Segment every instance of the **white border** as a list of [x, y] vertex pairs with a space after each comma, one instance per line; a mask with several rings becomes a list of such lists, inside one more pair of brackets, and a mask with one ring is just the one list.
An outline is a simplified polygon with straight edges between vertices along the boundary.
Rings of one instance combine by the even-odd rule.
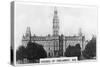
[[[80, 4], [63, 4], [64, 3], [32, 2], [32, 1], [28, 1], [26, 2], [26, 1], [14, 1], [14, 7], [16, 7], [16, 4], [24, 4], [24, 5], [43, 5], [43, 6], [73, 7], [73, 8], [97, 8], [97, 14], [98, 14], [98, 7], [96, 5], [80, 5]], [[15, 27], [16, 25], [15, 24], [16, 23], [16, 19], [15, 18], [16, 17], [15, 14], [14, 14], [14, 64], [15, 66], [23, 66], [24, 65], [24, 66], [30, 66], [30, 65], [43, 65], [39, 63], [29, 63], [29, 64], [16, 64], [16, 49], [15, 48], [16, 48], [16, 44], [15, 44], [15, 34], [16, 32], [15, 32], [15, 29], [16, 27]], [[78, 64], [79, 62], [88, 62], [88, 61], [91, 62], [91, 61], [94, 62], [94, 61], [97, 61], [97, 51], [96, 51], [96, 60], [91, 59], [89, 60], [89, 59], [88, 60], [77, 61]], [[50, 64], [66, 64], [62, 62], [62, 63], [50, 63]], [[97, 35], [98, 35], [98, 21], [97, 21]], [[14, 8], [14, 13], [16, 13], [16, 8]], [[96, 50], [97, 50], [97, 42], [96, 42]], [[67, 62], [67, 63], [74, 63], [74, 62]], [[98, 20], [98, 16], [97, 16], [97, 20]], [[48, 63], [45, 63], [48, 64]], [[98, 37], [98, 36], [97, 37]], [[98, 39], [98, 38], [97, 38]], [[76, 63], [76, 62], [75, 62]], [[44, 65], [44, 64], [43, 64]]]

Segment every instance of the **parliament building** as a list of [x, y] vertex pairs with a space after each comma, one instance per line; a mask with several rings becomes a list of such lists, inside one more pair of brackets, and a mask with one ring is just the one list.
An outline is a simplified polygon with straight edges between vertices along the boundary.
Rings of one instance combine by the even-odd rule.
[[80, 32], [77, 36], [69, 36], [59, 35], [59, 27], [60, 29], [59, 25], [59, 21], [58, 12], [56, 8], [54, 10], [53, 23], [53, 27], [52, 25], [53, 30], [53, 34], [52, 35], [44, 36], [39, 36], [33, 35], [32, 37], [30, 27], [27, 27], [25, 35], [23, 35], [22, 40], [22, 45], [27, 46], [27, 43], [31, 40], [33, 42], [43, 45], [44, 48], [47, 53], [47, 57], [62, 57], [66, 55], [64, 55], [66, 48], [70, 45], [71, 46], [75, 46], [76, 44], [80, 44], [81, 49], [82, 51], [85, 43], [85, 37], [86, 36], [82, 35], [81, 29]]

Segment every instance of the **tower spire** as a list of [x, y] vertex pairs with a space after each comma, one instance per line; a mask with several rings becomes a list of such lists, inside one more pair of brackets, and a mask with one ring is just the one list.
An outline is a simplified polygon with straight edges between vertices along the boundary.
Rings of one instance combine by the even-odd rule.
[[54, 11], [53, 22], [53, 36], [58, 36], [59, 34], [59, 20], [58, 16], [57, 7], [54, 7]]
[[31, 32], [30, 27], [27, 27], [25, 35], [27, 39], [31, 40]]
[[78, 32], [79, 36], [82, 36], [82, 30], [83, 29], [79, 28], [79, 34]]
[[54, 14], [57, 14], [57, 7], [54, 7]]

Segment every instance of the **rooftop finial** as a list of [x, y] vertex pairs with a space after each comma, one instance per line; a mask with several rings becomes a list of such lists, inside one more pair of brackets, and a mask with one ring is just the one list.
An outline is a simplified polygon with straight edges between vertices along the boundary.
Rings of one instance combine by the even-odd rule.
[[54, 13], [57, 14], [57, 7], [54, 7]]
[[79, 28], [79, 36], [82, 36], [82, 30], [83, 29]]

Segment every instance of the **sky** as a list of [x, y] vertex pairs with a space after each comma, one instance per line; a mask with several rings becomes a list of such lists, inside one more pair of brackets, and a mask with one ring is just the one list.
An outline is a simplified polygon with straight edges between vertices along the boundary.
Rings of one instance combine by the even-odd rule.
[[[23, 4], [19, 4], [17, 3], [15, 7], [15, 41], [16, 47], [17, 47], [22, 44], [22, 36], [25, 34], [26, 30], [27, 27], [31, 27], [30, 28], [33, 36], [35, 33], [35, 35], [40, 36], [45, 36], [49, 34], [53, 35], [52, 34], [53, 30], [52, 29], [53, 24], [54, 8], [55, 6], [37, 5]], [[60, 6], [56, 6], [57, 8], [59, 21], [59, 28], [60, 26], [59, 34], [64, 34], [62, 35], [69, 36], [78, 35], [78, 32], [80, 28], [82, 29], [82, 33], [86, 36], [86, 39], [91, 39], [92, 35], [93, 34], [97, 35], [97, 8], [89, 8], [73, 7], [67, 7], [69, 6], [64, 7]]]

